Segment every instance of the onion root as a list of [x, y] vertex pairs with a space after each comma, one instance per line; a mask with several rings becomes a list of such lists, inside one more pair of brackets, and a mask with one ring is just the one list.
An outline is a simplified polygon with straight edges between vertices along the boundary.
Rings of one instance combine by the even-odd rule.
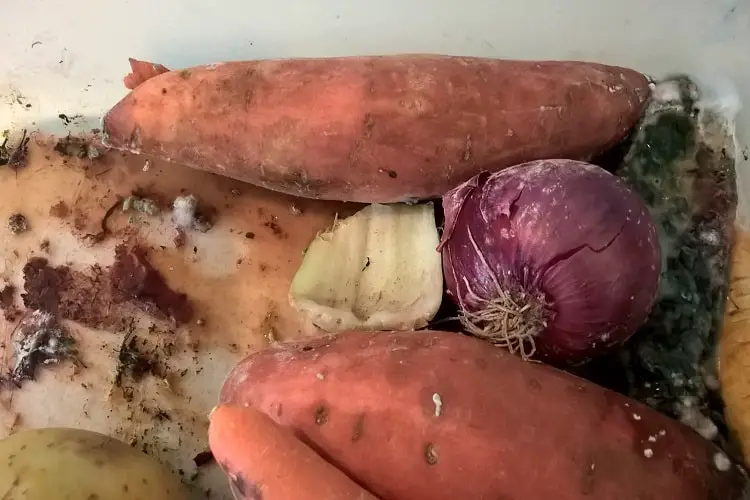
[[510, 352], [518, 355], [525, 360], [530, 360], [536, 352], [535, 337], [546, 329], [550, 315], [549, 305], [542, 294], [521, 293], [514, 297], [508, 291], [498, 288], [497, 295], [488, 300], [481, 300], [480, 307], [473, 311], [465, 310], [461, 312], [459, 319], [464, 329], [469, 333], [477, 337], [487, 340], [495, 345], [507, 348]]

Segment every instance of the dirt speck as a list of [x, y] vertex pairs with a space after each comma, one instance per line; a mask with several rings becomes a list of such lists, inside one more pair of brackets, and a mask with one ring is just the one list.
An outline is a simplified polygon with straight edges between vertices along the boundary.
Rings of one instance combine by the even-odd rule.
[[136, 382], [141, 380], [147, 374], [159, 375], [158, 362], [155, 358], [153, 353], [146, 352], [144, 343], [133, 332], [131, 324], [118, 351], [116, 369], [114, 383], [115, 387], [122, 387], [124, 379], [127, 378]]
[[10, 216], [8, 220], [8, 227], [11, 232], [16, 235], [26, 232], [30, 229], [30, 225], [28, 220], [25, 215], [19, 213], [15, 213]]
[[12, 322], [17, 319], [21, 312], [15, 305], [14, 298], [16, 287], [10, 284], [6, 284], [0, 291], [0, 308], [2, 309], [4, 317], [8, 322]]
[[50, 207], [49, 211], [49, 215], [56, 218], [60, 219], [64, 219], [70, 215], [70, 207], [62, 200]]
[[279, 316], [275, 306], [271, 306], [267, 312], [263, 320], [260, 325], [260, 331], [269, 344], [274, 344], [280, 340], [279, 337], [277, 324], [279, 320]]
[[273, 235], [281, 239], [285, 239], [287, 235], [278, 223], [278, 222], [275, 216], [270, 220], [265, 222], [263, 225], [271, 231]]

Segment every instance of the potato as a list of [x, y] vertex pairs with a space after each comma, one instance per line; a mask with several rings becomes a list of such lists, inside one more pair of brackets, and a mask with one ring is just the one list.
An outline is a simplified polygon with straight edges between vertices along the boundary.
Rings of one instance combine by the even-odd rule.
[[155, 156], [300, 197], [370, 203], [384, 203], [441, 197], [447, 191], [483, 170], [494, 170], [531, 160], [545, 158], [588, 159], [618, 142], [640, 117], [649, 93], [648, 80], [637, 70], [577, 61], [526, 61], [435, 55], [405, 54], [381, 56], [313, 58], [229, 62], [171, 71], [139, 61], [130, 61], [134, 72], [125, 79], [128, 86], [138, 86], [107, 112], [102, 122], [106, 146]]
[[0, 441], [0, 497], [4, 500], [124, 500], [128, 499], [151, 500], [177, 500], [188, 497], [187, 490], [173, 474], [152, 458], [120, 441], [108, 436], [90, 431], [67, 428], [46, 428], [21, 431]]
[[[298, 436], [368, 490], [384, 500], [501, 500], [738, 500], [750, 491], [747, 475], [720, 450], [691, 429], [635, 401], [548, 366], [525, 361], [479, 339], [453, 333], [424, 331], [416, 332], [347, 332], [335, 336], [275, 347], [250, 355], [233, 369], [221, 392], [221, 403], [253, 407], [295, 430]], [[241, 448], [248, 444], [241, 442], [226, 443]]]

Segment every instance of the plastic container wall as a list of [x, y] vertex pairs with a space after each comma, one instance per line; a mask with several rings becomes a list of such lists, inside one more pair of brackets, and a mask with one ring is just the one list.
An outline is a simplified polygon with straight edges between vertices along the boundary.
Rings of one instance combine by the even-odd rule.
[[[0, 127], [13, 133], [24, 128], [54, 133], [76, 132], [98, 127], [101, 113], [126, 93], [121, 80], [128, 70], [128, 56], [153, 61], [174, 68], [233, 59], [424, 52], [515, 58], [593, 60], [633, 67], [657, 77], [676, 70], [727, 77], [738, 88], [740, 102], [750, 103], [750, 66], [747, 55], [750, 44], [750, 2], [739, 0], [660, 2], [652, 0], [554, 0], [437, 2], [425, 0], [382, 0], [378, 2], [353, 2], [349, 0], [276, 0], [268, 3], [255, 0], [159, 0], [111, 0], [106, 2], [32, 0], [6, 3], [3, 7], [4, 24], [0, 65]], [[742, 158], [745, 145], [750, 143], [750, 112], [741, 111], [737, 122], [740, 154], [741, 214], [750, 215], [746, 198], [750, 195], [750, 176], [744, 175], [748, 162]]]

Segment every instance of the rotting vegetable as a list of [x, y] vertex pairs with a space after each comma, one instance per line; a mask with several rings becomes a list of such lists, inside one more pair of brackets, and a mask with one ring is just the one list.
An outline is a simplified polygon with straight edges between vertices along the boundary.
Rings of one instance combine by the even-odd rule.
[[374, 496], [358, 485], [294, 435], [291, 430], [280, 426], [265, 414], [253, 408], [233, 406], [219, 406], [213, 410], [210, 417], [209, 442], [216, 459], [228, 477], [231, 490], [236, 500], [306, 500], [310, 499], [331, 500], [377, 500]]
[[383, 56], [319, 58], [230, 62], [164, 72], [165, 68], [131, 59], [132, 73], [126, 84], [137, 87], [106, 113], [103, 122], [104, 144], [112, 148], [147, 154], [300, 197], [370, 203], [390, 203], [435, 198], [484, 169], [496, 170], [528, 160], [553, 157], [587, 159], [615, 145], [638, 120], [649, 94], [648, 80], [638, 72], [624, 68], [584, 62], [499, 60], [486, 58], [404, 54]]
[[618, 172], [646, 201], [658, 227], [662, 249], [661, 285], [657, 301], [646, 324], [617, 355], [605, 360], [605, 372], [622, 372], [625, 376], [618, 390], [686, 423], [708, 438], [726, 438], [719, 433], [724, 427], [723, 406], [719, 397], [711, 389], [716, 377], [716, 348], [728, 290], [730, 253], [737, 198], [735, 165], [737, 150], [733, 119], [739, 107], [737, 91], [725, 85], [702, 87], [688, 76], [676, 76], [657, 83], [642, 123], [638, 126], [629, 150]]
[[190, 498], [186, 489], [172, 473], [151, 457], [114, 438], [91, 431], [66, 428], [43, 428], [21, 431], [0, 441], [0, 491], [4, 499], [19, 500], [75, 499], [124, 500], [178, 500]]
[[291, 284], [289, 298], [291, 305], [310, 319], [313, 324], [328, 332], [356, 329], [365, 330], [407, 330], [425, 327], [439, 310], [443, 292], [443, 277], [440, 254], [435, 250], [439, 240], [433, 203], [415, 205], [397, 204], [367, 206], [352, 216], [342, 220], [336, 220], [332, 228], [318, 235], [306, 250], [302, 263]]
[[[711, 443], [683, 425], [631, 399], [544, 364], [526, 362], [479, 339], [455, 333], [426, 331], [418, 332], [343, 332], [332, 336], [274, 346], [248, 356], [233, 369], [221, 390], [220, 403], [261, 410], [280, 424], [291, 427], [298, 436], [362, 486], [385, 500], [422, 499], [440, 500], [469, 499], [561, 500], [620, 499], [740, 500], [750, 484], [743, 470]], [[229, 432], [220, 444], [240, 457], [248, 445]], [[236, 466], [228, 460], [228, 470]]]
[[19, 387], [26, 380], [35, 380], [40, 366], [60, 363], [61, 361], [68, 360], [80, 365], [76, 342], [67, 330], [60, 324], [52, 313], [41, 310], [34, 310], [23, 318], [13, 332], [12, 338], [13, 348], [13, 367], [7, 377], [12, 384]]
[[577, 364], [609, 351], [629, 338], [645, 321], [655, 298], [659, 281], [660, 257], [656, 229], [644, 203], [624, 182], [598, 166], [570, 160], [542, 160], [523, 164], [491, 174], [482, 173], [444, 195], [445, 227], [440, 245], [448, 293], [460, 308], [462, 325], [469, 333], [506, 347], [526, 358], [537, 357], [556, 364]]

